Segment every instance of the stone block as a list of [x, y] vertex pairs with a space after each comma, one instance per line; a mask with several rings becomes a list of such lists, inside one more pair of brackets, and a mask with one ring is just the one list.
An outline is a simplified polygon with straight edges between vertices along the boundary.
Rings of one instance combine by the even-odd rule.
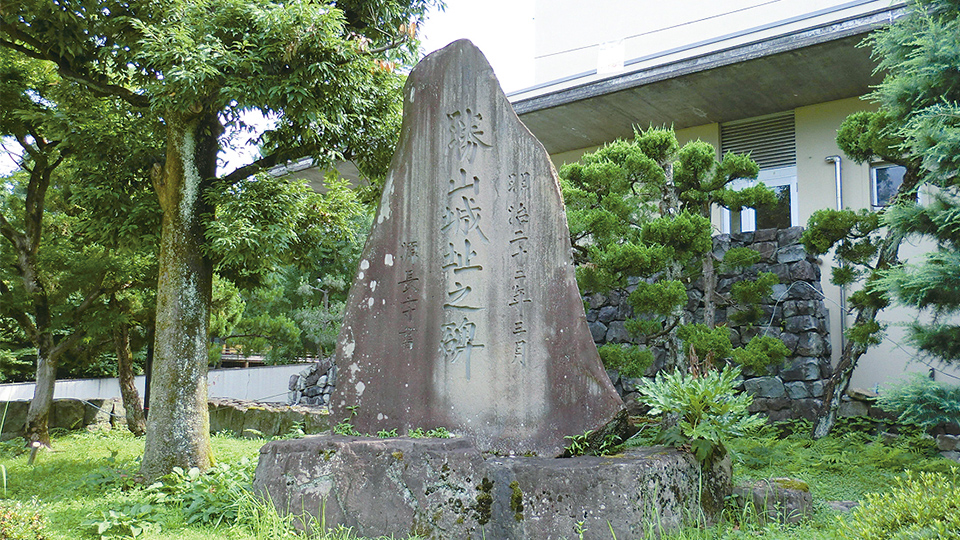
[[29, 401], [11, 401], [2, 403], [3, 408], [4, 418], [0, 440], [7, 440], [22, 435], [25, 426], [27, 413], [29, 408]]
[[784, 366], [779, 372], [780, 378], [784, 381], [810, 381], [820, 379], [820, 374], [819, 359], [812, 357], [797, 357]]
[[596, 322], [598, 318], [599, 311], [594, 309], [586, 309], [585, 313], [587, 322], [589, 323]]
[[783, 247], [800, 242], [803, 233], [805, 228], [801, 226], [795, 226], [778, 230], [777, 235], [777, 241], [779, 245]]
[[608, 305], [610, 306], [605, 306], [599, 310], [597, 319], [600, 323], [607, 324], [616, 319], [619, 311], [618, 307], [612, 305]]
[[607, 296], [603, 294], [598, 293], [594, 293], [587, 296], [588, 303], [591, 310], [595, 310], [607, 305], [608, 303]]
[[625, 327], [624, 321], [612, 321], [609, 326], [605, 338], [607, 343], [626, 343], [630, 342], [631, 338]]
[[49, 427], [54, 428], [59, 428], [71, 430], [81, 429], [84, 425], [85, 411], [86, 406], [81, 400], [69, 399], [54, 399], [50, 413]]
[[770, 262], [774, 261], [774, 257], [777, 252], [777, 245], [773, 242], [757, 242], [750, 246], [753, 249], [759, 253], [763, 262]]
[[795, 352], [798, 356], [813, 357], [818, 357], [824, 354], [826, 349], [824, 337], [816, 332], [806, 332], [800, 335]]
[[761, 412], [762, 413], [770, 413], [775, 411], [788, 410], [792, 405], [792, 401], [784, 396], [779, 398], [765, 398], [755, 397], [748, 409], [751, 413]]
[[764, 398], [780, 398], [785, 396], [786, 392], [783, 383], [778, 377], [772, 376], [765, 376], [745, 380], [744, 385], [745, 391], [757, 397]]
[[782, 263], [790, 263], [805, 260], [807, 256], [807, 253], [802, 245], [790, 245], [792, 246], [782, 247], [777, 251], [776, 258], [777, 262]]
[[789, 265], [785, 264], [776, 264], [770, 266], [766, 271], [774, 273], [779, 279], [780, 283], [785, 284], [789, 283], [791, 280], [789, 268]]
[[810, 396], [816, 398], [820, 398], [824, 396], [824, 390], [825, 384], [823, 380], [817, 380], [813, 381], [807, 382], [806, 383]]
[[874, 403], [877, 399], [879, 397], [877, 393], [871, 390], [860, 388], [849, 388], [845, 394], [853, 400], [862, 401], [868, 403]]
[[838, 416], [843, 417], [848, 417], [867, 416], [868, 412], [868, 407], [864, 402], [852, 400], [843, 399], [840, 404], [838, 411]]
[[801, 480], [786, 478], [772, 478], [746, 485], [735, 487], [733, 493], [737, 504], [758, 517], [762, 525], [770, 521], [788, 524], [793, 524], [807, 518], [813, 511], [812, 497], [808, 485]]
[[784, 324], [785, 331], [798, 334], [804, 332], [817, 330], [817, 321], [812, 315], [796, 315], [785, 319]]
[[938, 450], [945, 452], [957, 450], [960, 446], [960, 437], [946, 434], [937, 435], [936, 441]]
[[84, 415], [83, 425], [89, 427], [110, 429], [112, 426], [111, 417], [114, 405], [113, 400], [95, 399], [86, 400]]
[[820, 268], [815, 264], [806, 260], [802, 260], [790, 264], [790, 277], [792, 281], [819, 281], [820, 277]]
[[595, 343], [605, 343], [607, 332], [607, 326], [599, 322], [593, 322], [588, 324], [588, 328]]
[[791, 356], [795, 353], [797, 346], [799, 342], [799, 337], [795, 334], [786, 333], [782, 333], [780, 337], [781, 340], [789, 351]]
[[[308, 512], [318, 519], [322, 508], [327, 527], [346, 526], [359, 536], [405, 538], [413, 533], [424, 538], [494, 538], [502, 540], [574, 538], [577, 524], [590, 531], [611, 531], [618, 538], [641, 538], [651, 525], [655, 530], [674, 531], [691, 515], [700, 515], [697, 503], [701, 470], [690, 454], [663, 447], [635, 448], [615, 457], [582, 457], [559, 459], [536, 457], [485, 457], [465, 439], [353, 438], [334, 435], [270, 442], [263, 446], [254, 481], [254, 492], [269, 499], [281, 511]], [[725, 494], [731, 493], [728, 459], [703, 474], [706, 496], [702, 504], [708, 519], [717, 517]]]
[[754, 230], [752, 242], [756, 243], [765, 242], [771, 242], [777, 240], [777, 235], [778, 229], [774, 228], [769, 228], [765, 229]]
[[621, 383], [624, 393], [630, 393], [637, 392], [640, 386], [644, 384], [645, 378], [641, 377], [634, 378], [628, 377], [621, 378]]
[[801, 399], [810, 397], [809, 389], [805, 383], [801, 381], [795, 382], [785, 382], [784, 386], [787, 396], [791, 399]]
[[298, 389], [298, 385], [300, 377], [299, 373], [298, 374], [291, 375], [288, 384], [288, 390], [294, 391]]

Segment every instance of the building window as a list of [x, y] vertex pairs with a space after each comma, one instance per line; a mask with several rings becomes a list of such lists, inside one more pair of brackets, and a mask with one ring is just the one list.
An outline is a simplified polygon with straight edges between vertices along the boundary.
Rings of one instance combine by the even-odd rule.
[[774, 191], [777, 197], [777, 201], [770, 205], [766, 205], [753, 209], [745, 208], [740, 211], [723, 211], [723, 230], [730, 233], [747, 232], [759, 229], [776, 228], [787, 228], [798, 224], [797, 183], [796, 167], [780, 167], [782, 168], [761, 170], [756, 180], [739, 180], [731, 185], [731, 189], [742, 189], [761, 182], [767, 187]]
[[881, 164], [871, 167], [871, 182], [873, 206], [877, 208], [886, 206], [890, 204], [895, 196], [903, 180], [906, 171], [905, 167], [896, 165], [886, 164]]
[[793, 111], [721, 124], [721, 152], [748, 153], [759, 164], [760, 170], [757, 180], [740, 180], [731, 185], [731, 189], [741, 189], [761, 182], [777, 194], [777, 203], [755, 209], [746, 209], [736, 212], [722, 210], [724, 232], [736, 233], [768, 228], [787, 228], [798, 224], [795, 122]]

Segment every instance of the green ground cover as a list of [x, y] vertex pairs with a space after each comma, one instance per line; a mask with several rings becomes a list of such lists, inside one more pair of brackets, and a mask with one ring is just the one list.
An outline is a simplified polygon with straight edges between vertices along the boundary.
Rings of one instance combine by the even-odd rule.
[[[144, 443], [124, 431], [59, 433], [55, 438], [53, 451], [40, 451], [34, 464], [28, 466], [21, 439], [0, 444], [0, 538], [40, 540], [74, 540], [80, 538], [102, 538], [201, 539], [253, 540], [295, 537], [288, 524], [250, 497], [247, 491], [262, 441], [216, 436], [212, 440], [219, 463], [211, 474], [198, 475], [185, 471], [147, 489], [134, 481]], [[764, 429], [759, 436], [734, 440], [729, 446], [735, 457], [735, 481], [784, 476], [795, 477], [808, 483], [816, 501], [813, 518], [795, 526], [761, 525], [749, 514], [730, 510], [721, 524], [707, 529], [691, 527], [665, 537], [673, 540], [739, 538], [802, 539], [829, 539], [851, 537], [856, 530], [883, 530], [884, 525], [870, 520], [881, 514], [873, 511], [842, 515], [828, 508], [824, 500], [867, 500], [866, 509], [902, 507], [909, 514], [911, 505], [924, 504], [922, 496], [956, 501], [942, 512], [960, 514], [960, 478], [957, 464], [939, 456], [932, 441], [915, 431], [887, 441], [868, 433], [874, 426], [849, 422], [833, 435], [815, 442], [806, 437], [807, 425]], [[960, 538], [960, 532], [938, 533], [936, 527], [954, 526], [938, 522], [903, 538]], [[908, 476], [900, 498], [876, 500], [887, 492]], [[582, 538], [610, 538], [609, 531], [584, 531]], [[327, 537], [339, 540], [354, 537], [343, 531]], [[942, 475], [921, 478], [920, 473]]]

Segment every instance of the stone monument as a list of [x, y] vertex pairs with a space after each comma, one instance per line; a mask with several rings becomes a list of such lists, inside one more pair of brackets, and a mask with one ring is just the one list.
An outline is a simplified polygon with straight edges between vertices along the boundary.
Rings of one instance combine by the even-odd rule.
[[381, 430], [442, 427], [473, 440], [480, 450], [504, 454], [560, 455], [566, 442], [564, 437], [602, 428], [622, 414], [622, 403], [602, 367], [586, 323], [582, 301], [575, 280], [568, 229], [557, 174], [544, 148], [518, 119], [481, 51], [464, 39], [428, 56], [411, 72], [405, 88], [403, 131], [384, 186], [381, 203], [351, 291], [335, 357], [340, 379], [330, 406], [334, 420], [349, 419], [360, 432], [375, 433]]

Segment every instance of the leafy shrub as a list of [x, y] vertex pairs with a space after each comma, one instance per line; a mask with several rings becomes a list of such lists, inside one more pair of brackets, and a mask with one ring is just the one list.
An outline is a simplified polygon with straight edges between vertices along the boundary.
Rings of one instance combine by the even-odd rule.
[[9, 540], [44, 540], [48, 537], [44, 535], [45, 521], [43, 517], [36, 508], [29, 507], [18, 502], [13, 504], [0, 504], [0, 539]]
[[137, 503], [118, 510], [113, 509], [99, 512], [99, 519], [90, 518], [82, 522], [81, 526], [92, 531], [102, 540], [110, 538], [136, 538], [148, 532], [160, 532], [161, 526], [153, 521], [156, 508], [146, 503]]
[[675, 425], [662, 421], [657, 439], [661, 443], [677, 446], [689, 444], [697, 460], [703, 463], [714, 457], [722, 456], [725, 451], [724, 443], [731, 438], [743, 435], [764, 425], [765, 421], [761, 416], [747, 414], [753, 397], [745, 393], [738, 393], [735, 388], [740, 371], [739, 367], [724, 366], [722, 371], [710, 370], [699, 376], [681, 372], [667, 373], [661, 371], [654, 380], [646, 380], [638, 387], [640, 401], [652, 407], [650, 413], [678, 419]]
[[129, 470], [120, 466], [117, 460], [118, 451], [112, 451], [112, 455], [104, 459], [104, 464], [97, 469], [83, 476], [76, 482], [75, 487], [82, 490], [95, 491], [120, 490], [125, 491], [140, 486], [140, 478]]
[[146, 489], [149, 498], [153, 503], [169, 505], [179, 505], [182, 509], [186, 523], [191, 524], [196, 523], [217, 525], [223, 522], [236, 522], [239, 502], [251, 488], [251, 460], [243, 459], [237, 467], [221, 463], [202, 474], [196, 467], [186, 471], [176, 466], [172, 473], [164, 476]]
[[642, 377], [647, 368], [653, 363], [653, 355], [648, 349], [640, 349], [634, 346], [623, 347], [618, 344], [607, 343], [598, 348], [598, 352], [605, 368], [617, 370], [621, 376], [631, 378], [637, 378]]
[[867, 494], [862, 502], [842, 524], [840, 531], [842, 537], [850, 539], [876, 539], [909, 540], [925, 538], [935, 538], [943, 540], [960, 540], [960, 480], [955, 472], [951, 474], [920, 473], [916, 475], [908, 471], [905, 478], [896, 478], [894, 487], [885, 492]]
[[956, 422], [960, 417], [960, 386], [950, 385], [934, 381], [922, 375], [918, 374], [907, 381], [894, 386], [886, 393], [880, 396], [879, 404], [882, 409], [899, 415], [899, 421], [918, 425], [926, 429], [930, 429], [942, 423]]

